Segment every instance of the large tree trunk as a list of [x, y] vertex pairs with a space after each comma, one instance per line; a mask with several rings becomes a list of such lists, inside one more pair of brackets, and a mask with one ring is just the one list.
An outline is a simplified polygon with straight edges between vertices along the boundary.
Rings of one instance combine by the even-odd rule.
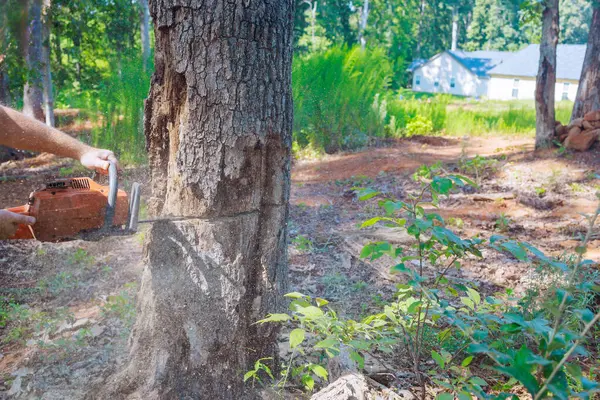
[[580, 80], [571, 118], [571, 120], [582, 117], [589, 111], [600, 110], [600, 3], [595, 3], [588, 39], [586, 53], [584, 61]]
[[150, 15], [149, 11], [148, 0], [140, 0], [141, 12], [140, 18], [141, 18], [140, 25], [141, 33], [142, 51], [142, 55], [144, 70], [148, 68], [150, 57], [150, 25]]
[[43, 0], [43, 43], [42, 47], [43, 69], [43, 88], [44, 108], [46, 124], [53, 127], [55, 126], [54, 106], [53, 87], [51, 69], [50, 30], [51, 25], [50, 14], [51, 0]]
[[154, 223], [147, 236], [145, 247], [145, 268], [138, 300], [138, 317], [131, 336], [130, 361], [125, 369], [110, 379], [101, 391], [91, 392], [87, 397], [97, 399], [244, 399], [257, 397], [253, 390], [243, 384], [242, 377], [254, 361], [265, 356], [277, 359], [276, 327], [253, 324], [261, 317], [282, 307], [287, 278], [286, 227], [288, 209], [292, 115], [291, 76], [293, 0], [190, 0], [183, 8], [178, 0], [156, 0], [149, 3], [155, 31], [155, 72], [145, 110], [145, 127], [153, 188], [148, 210], [152, 215], [186, 217], [190, 220]]
[[556, 50], [558, 41], [559, 23], [559, 19], [558, 0], [545, 0], [542, 17], [542, 33], [540, 47], [540, 59], [535, 91], [536, 109], [536, 132], [535, 149], [549, 148], [552, 144], [552, 138], [554, 134], [555, 120], [555, 108], [556, 60]]
[[28, 5], [28, 23], [25, 28], [26, 30], [25, 34], [24, 51], [27, 69], [27, 80], [24, 87], [23, 108], [23, 113], [44, 122], [43, 101], [43, 82], [42, 41], [43, 34], [42, 21], [42, 0], [29, 0]]

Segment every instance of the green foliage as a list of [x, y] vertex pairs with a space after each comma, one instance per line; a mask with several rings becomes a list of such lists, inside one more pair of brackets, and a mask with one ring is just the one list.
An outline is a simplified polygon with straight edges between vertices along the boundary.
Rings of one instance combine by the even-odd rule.
[[385, 92], [391, 76], [391, 65], [381, 48], [363, 52], [360, 48], [347, 49], [334, 47], [324, 52], [317, 53], [304, 57], [295, 57], [293, 65], [292, 80], [295, 110], [294, 127], [294, 140], [302, 147], [309, 145], [316, 149], [321, 149], [327, 152], [333, 152], [343, 149], [356, 148], [366, 145], [371, 137], [380, 137], [384, 135], [384, 123], [380, 115], [381, 104], [376, 101], [378, 94]]
[[461, 157], [458, 164], [458, 168], [461, 173], [474, 177], [476, 183], [480, 186], [483, 179], [490, 177], [498, 171], [498, 161], [493, 158], [486, 158], [478, 155], [473, 158], [469, 159], [465, 157]]
[[123, 289], [117, 294], [109, 296], [106, 303], [102, 308], [103, 313], [106, 315], [113, 316], [119, 319], [124, 323], [126, 327], [130, 328], [135, 321], [136, 314], [135, 301], [135, 295], [137, 288], [137, 284], [133, 282], [125, 285]]
[[429, 134], [433, 132], [433, 125], [431, 121], [420, 115], [416, 115], [407, 125], [406, 128], [406, 132], [407, 136], [420, 135], [424, 135]]
[[138, 163], [145, 160], [145, 139], [143, 129], [143, 110], [144, 100], [148, 95], [150, 84], [151, 70], [144, 70], [143, 61], [139, 53], [131, 54], [126, 58], [112, 61], [113, 72], [99, 87], [98, 96], [92, 106], [96, 113], [102, 116], [100, 120], [100, 127], [93, 130], [91, 140], [93, 145], [103, 148], [110, 148], [120, 157], [120, 161]]
[[[345, 353], [362, 370], [366, 353], [376, 359], [396, 353], [409, 360], [424, 397], [428, 381], [445, 390], [437, 398], [460, 398], [503, 399], [513, 396], [506, 392], [516, 385], [522, 385], [535, 400], [551, 396], [564, 399], [574, 397], [587, 398], [600, 387], [583, 369], [574, 356], [588, 354], [585, 344], [586, 337], [600, 318], [590, 307], [600, 288], [589, 275], [583, 274], [591, 263], [582, 259], [600, 210], [588, 218], [589, 228], [575, 257], [563, 260], [550, 258], [530, 244], [495, 234], [487, 240], [476, 237], [465, 240], [450, 230], [441, 216], [425, 206], [437, 207], [441, 198], [474, 183], [464, 176], [445, 173], [440, 165], [418, 168], [413, 177], [418, 186], [401, 200], [389, 198], [379, 200], [381, 215], [365, 221], [361, 227], [367, 228], [380, 224], [393, 229], [401, 229], [414, 238], [412, 245], [399, 247], [384, 241], [366, 244], [360, 256], [370, 260], [387, 257], [392, 260], [391, 272], [405, 275], [406, 283], [395, 285], [396, 292], [392, 301], [376, 303], [381, 310], [358, 321], [341, 318], [326, 300], [295, 293], [287, 294], [291, 301], [288, 314], [272, 314], [258, 323], [282, 323], [289, 327], [289, 343], [293, 353], [286, 368], [304, 371], [315, 362]], [[556, 279], [542, 289], [518, 301], [511, 297], [510, 293], [485, 296], [476, 288], [451, 278], [448, 271], [461, 268], [462, 261], [469, 257], [484, 258], [483, 248], [499, 252], [542, 271], [549, 271]], [[359, 189], [359, 199], [368, 200], [381, 195], [372, 189]], [[493, 370], [496, 375], [479, 376], [481, 369]], [[492, 382], [501, 380], [506, 377], [501, 385], [492, 386]]]

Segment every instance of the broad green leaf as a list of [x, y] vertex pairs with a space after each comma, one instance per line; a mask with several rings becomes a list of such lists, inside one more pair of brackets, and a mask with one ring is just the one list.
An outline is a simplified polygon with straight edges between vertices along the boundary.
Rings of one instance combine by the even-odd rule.
[[382, 218], [380, 217], [375, 217], [365, 221], [361, 224], [361, 228], [363, 228], [370, 227], [374, 225], [378, 222], [382, 220]]
[[472, 400], [472, 396], [467, 392], [463, 391], [459, 393], [458, 392], [457, 396], [459, 400]]
[[516, 258], [521, 261], [523, 261], [527, 260], [527, 254], [525, 250], [518, 244], [514, 242], [510, 241], [508, 242], [502, 243], [501, 246], [503, 248], [509, 252]]
[[304, 386], [310, 391], [312, 391], [315, 383], [313, 377], [307, 374], [306, 374], [302, 376], [301, 381]]
[[354, 188], [352, 189], [357, 191], [358, 199], [361, 201], [365, 201], [375, 197], [381, 193], [379, 192], [369, 188]]
[[254, 376], [256, 373], [256, 371], [252, 370], [254, 371], [249, 371], [245, 374], [243, 379], [245, 383], [249, 378], [250, 378]]
[[595, 316], [593, 312], [588, 309], [577, 309], [573, 311], [575, 312], [581, 319], [586, 324], [593, 320], [594, 316]]
[[495, 368], [505, 374], [513, 377], [517, 379], [529, 392], [534, 398], [540, 388], [538, 383], [536, 379], [530, 372], [523, 368], [512, 366], [500, 366]]
[[443, 358], [440, 354], [433, 350], [432, 349], [431, 354], [432, 358], [434, 359], [441, 369], [444, 369], [445, 367], [445, 362]]
[[315, 301], [319, 307], [321, 307], [330, 303], [326, 300], [321, 298], [316, 298]]
[[351, 359], [357, 363], [359, 367], [359, 369], [364, 369], [364, 359], [358, 352], [354, 351], [350, 353], [350, 359]]
[[441, 393], [436, 396], [436, 400], [454, 400], [454, 395], [449, 393]]
[[474, 301], [467, 297], [461, 297], [460, 299], [463, 304], [464, 304], [472, 310], [476, 309], [475, 308], [475, 306]]
[[481, 298], [479, 293], [475, 290], [471, 288], [469, 288], [467, 289], [468, 293], [468, 297], [472, 300], [473, 300], [474, 304], [479, 305], [481, 302]]
[[286, 314], [268, 314], [267, 318], [257, 321], [257, 323], [276, 322], [284, 322], [289, 320], [290, 316]]
[[305, 338], [305, 331], [299, 328], [298, 328], [291, 331], [289, 340], [290, 344], [290, 348], [294, 349], [296, 347], [300, 344], [302, 343]]
[[461, 365], [462, 367], [466, 367], [470, 365], [474, 357], [475, 356], [468, 356], [462, 361]]
[[469, 380], [470, 383], [476, 385], [483, 387], [488, 385], [486, 381], [480, 377], [474, 376]]
[[336, 346], [338, 345], [338, 340], [333, 337], [329, 337], [321, 341], [316, 344], [315, 345], [316, 348], [324, 348], [324, 349], [337, 347]]
[[298, 299], [307, 297], [307, 296], [298, 292], [292, 292], [284, 295], [284, 297], [295, 299]]
[[323, 380], [327, 380], [328, 378], [328, 373], [325, 368], [324, 368], [320, 365], [313, 365], [311, 368], [312, 372], [317, 376], [323, 379]]
[[324, 315], [323, 311], [319, 308], [314, 306], [309, 306], [307, 307], [297, 307], [296, 311], [301, 314], [310, 319], [315, 319], [320, 317]]

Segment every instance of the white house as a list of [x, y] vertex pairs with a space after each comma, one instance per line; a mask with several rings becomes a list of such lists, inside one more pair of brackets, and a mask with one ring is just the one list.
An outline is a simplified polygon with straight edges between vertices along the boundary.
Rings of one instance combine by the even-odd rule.
[[[520, 99], [533, 99], [539, 60], [539, 45], [532, 44], [517, 52], [483, 51], [468, 52], [458, 51], [445, 51], [427, 60], [415, 60], [408, 69], [413, 72], [412, 91], [435, 93], [446, 93], [471, 97], [484, 97], [501, 100]], [[556, 100], [575, 99], [586, 49], [586, 45], [557, 45], [557, 67]]]

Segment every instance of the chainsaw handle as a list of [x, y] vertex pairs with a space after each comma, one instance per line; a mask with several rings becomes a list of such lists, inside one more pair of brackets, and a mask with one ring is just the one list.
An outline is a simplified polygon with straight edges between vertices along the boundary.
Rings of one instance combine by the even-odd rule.
[[118, 180], [116, 163], [109, 161], [109, 165], [108, 171], [109, 181], [109, 191], [107, 204], [105, 216], [105, 222], [104, 227], [109, 228], [113, 225], [113, 221], [115, 213], [116, 203], [118, 191]]

